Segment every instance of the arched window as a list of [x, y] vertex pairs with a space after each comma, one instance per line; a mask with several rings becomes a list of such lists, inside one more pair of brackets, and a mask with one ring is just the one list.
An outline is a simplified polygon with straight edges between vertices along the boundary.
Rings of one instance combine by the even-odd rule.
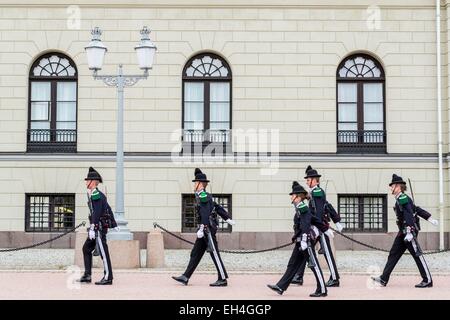
[[77, 122], [77, 81], [78, 75], [76, 67], [73, 61], [68, 57], [60, 53], [48, 53], [36, 59], [31, 68], [29, 76], [29, 113], [27, 150], [31, 152], [76, 152]]
[[386, 152], [385, 107], [385, 78], [383, 69], [379, 62], [371, 56], [364, 54], [355, 54], [342, 61], [337, 70], [337, 148], [338, 152], [372, 153], [382, 153]]
[[183, 142], [201, 142], [207, 144], [213, 142], [224, 143], [229, 142], [230, 138], [231, 120], [231, 83], [232, 77], [230, 68], [226, 61], [217, 55], [210, 53], [202, 53], [191, 58], [184, 67], [183, 74]]

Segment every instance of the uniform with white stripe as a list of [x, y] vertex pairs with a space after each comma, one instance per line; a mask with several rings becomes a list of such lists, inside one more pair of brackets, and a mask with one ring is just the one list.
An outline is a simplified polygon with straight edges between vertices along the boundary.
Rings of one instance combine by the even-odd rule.
[[[396, 203], [394, 209], [396, 213], [399, 230], [389, 254], [387, 262], [383, 272], [380, 278], [387, 283], [389, 280], [390, 276], [396, 265], [406, 250], [408, 249], [414, 259], [422, 277], [424, 283], [432, 283], [432, 277], [424, 257], [423, 255], [419, 253], [417, 240], [418, 230], [414, 215], [414, 205], [410, 197], [403, 193], [398, 194], [396, 197]], [[405, 241], [405, 230], [408, 226], [416, 236], [411, 242]]]
[[197, 199], [196, 211], [199, 225], [203, 225], [205, 229], [204, 236], [201, 238], [197, 238], [190, 255], [190, 261], [183, 275], [189, 278], [191, 277], [202, 258], [205, 252], [209, 248], [211, 250], [210, 254], [218, 273], [218, 279], [223, 280], [229, 278], [219, 252], [216, 236], [216, 234], [218, 227], [217, 221], [215, 218], [215, 213], [221, 216], [223, 220], [227, 220], [231, 218], [223, 207], [214, 202], [212, 195], [203, 190], [196, 193], [196, 201]]
[[[316, 293], [327, 293], [327, 289], [325, 285], [324, 277], [314, 250], [311, 250], [312, 254], [310, 257], [307, 250], [302, 250], [299, 242], [297, 241], [293, 250], [285, 272], [284, 274], [277, 284], [278, 287], [285, 291], [289, 286], [299, 267], [309, 259], [311, 258], [313, 267], [311, 267], [317, 283]], [[296, 207], [294, 218], [294, 229], [295, 233], [293, 237], [294, 241], [306, 234], [308, 238], [310, 238], [311, 222], [312, 216], [307, 204], [306, 201], [301, 201]]]

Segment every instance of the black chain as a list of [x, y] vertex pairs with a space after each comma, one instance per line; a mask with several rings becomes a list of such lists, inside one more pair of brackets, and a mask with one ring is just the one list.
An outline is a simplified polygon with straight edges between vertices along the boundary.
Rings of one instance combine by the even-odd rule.
[[83, 226], [85, 226], [86, 222], [83, 221], [83, 222], [78, 225], [75, 227], [67, 231], [66, 232], [55, 237], [38, 243], [28, 246], [16, 248], [4, 249], [0, 250], [0, 253], [9, 252], [13, 252], [28, 249], [34, 248], [40, 246], [58, 239], [63, 237], [70, 233], [74, 232], [74, 231]]
[[[274, 247], [260, 250], [222, 250], [220, 251], [224, 253], [239, 254], [246, 254], [259, 253], [277, 250], [282, 248], [287, 247], [293, 244], [291, 241], [290, 243], [289, 243]], [[154, 222], [154, 228], [158, 227], [160, 229], [172, 236], [184, 242], [194, 245], [194, 242], [190, 241], [179, 236], [159, 225], [158, 223]]]
[[[222, 250], [220, 251], [226, 253], [239, 254], [245, 254], [258, 253], [272, 251], [287, 247], [293, 244], [292, 242], [285, 244], [275, 247], [259, 250]], [[377, 251], [389, 253], [390, 251], [382, 248], [376, 247], [366, 243], [361, 242], [346, 235], [338, 231], [331, 227], [328, 227], [332, 230], [341, 236], [351, 241], [363, 246]], [[184, 242], [189, 244], [194, 245], [194, 242], [188, 240], [181, 237], [159, 225], [158, 223], [154, 222], [154, 228], [158, 227], [160, 229], [172, 236]], [[428, 255], [446, 252], [450, 251], [450, 248], [447, 249], [424, 252], [423, 255]]]
[[[341, 236], [351, 241], [371, 249], [373, 249], [377, 251], [385, 252], [389, 253], [391, 251], [384, 249], [380, 248], [367, 244], [352, 238], [338, 231], [331, 227], [328, 227], [332, 230]], [[441, 253], [450, 251], [450, 248], [448, 248], [448, 249], [423, 252], [423, 255], [428, 255]], [[406, 253], [409, 254], [409, 252]]]

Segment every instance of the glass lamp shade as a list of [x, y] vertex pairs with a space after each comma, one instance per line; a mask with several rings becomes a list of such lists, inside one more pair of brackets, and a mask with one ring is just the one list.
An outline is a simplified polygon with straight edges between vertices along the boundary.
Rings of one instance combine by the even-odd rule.
[[85, 49], [87, 56], [88, 65], [90, 70], [100, 70], [102, 67], [104, 59], [105, 54], [107, 50], [107, 48], [100, 42], [102, 41], [91, 41], [90, 43]]
[[137, 55], [139, 65], [140, 69], [148, 70], [152, 68], [155, 53], [157, 48], [149, 38], [149, 34], [150, 32], [146, 26], [144, 26], [140, 33], [142, 37], [140, 43], [135, 48]]
[[102, 32], [97, 26], [91, 31], [92, 37], [92, 41], [84, 48], [87, 54], [87, 58], [88, 64], [90, 70], [100, 70], [102, 67], [105, 54], [107, 50], [106, 46], [102, 43], [100, 37]]
[[140, 69], [151, 69], [153, 64], [154, 56], [156, 51], [156, 47], [149, 41], [152, 44], [143, 46], [141, 43], [140, 45], [135, 47], [136, 53], [137, 53], [138, 61]]

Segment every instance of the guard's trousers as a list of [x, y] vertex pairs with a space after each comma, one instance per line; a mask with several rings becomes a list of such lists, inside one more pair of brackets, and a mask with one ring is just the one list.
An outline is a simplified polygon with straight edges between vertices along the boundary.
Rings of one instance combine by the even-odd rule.
[[[324, 256], [330, 271], [330, 279], [335, 280], [339, 280], [340, 278], [337, 267], [331, 247], [330, 240], [328, 236], [324, 233], [321, 233], [319, 237], [315, 240], [314, 246], [319, 241], [324, 253]], [[306, 265], [306, 260], [300, 266], [297, 271], [296, 278], [303, 279], [304, 274]]]
[[104, 280], [113, 280], [113, 274], [112, 270], [110, 257], [106, 237], [108, 231], [96, 231], [96, 238], [92, 240], [88, 238], [86, 240], [83, 247], [83, 251], [85, 271], [85, 275], [91, 275], [92, 269], [92, 257], [94, 249], [98, 246], [99, 255], [100, 255], [103, 262], [104, 270]]
[[400, 259], [406, 250], [407, 249], [411, 254], [414, 259], [422, 277], [424, 282], [428, 283], [432, 281], [432, 278], [430, 272], [423, 255], [417, 256], [418, 249], [417, 238], [414, 239], [410, 242], [404, 241], [405, 235], [400, 232], [395, 239], [392, 247], [390, 251], [386, 265], [382, 274], [381, 279], [387, 283], [393, 270]]
[[290, 284], [296, 273], [301, 264], [305, 265], [308, 259], [311, 258], [312, 265], [311, 269], [316, 279], [317, 285], [316, 292], [326, 293], [327, 289], [325, 285], [324, 277], [321, 269], [316, 255], [315, 250], [311, 250], [313, 256], [309, 257], [308, 250], [300, 251], [300, 244], [297, 242], [294, 248], [287, 266], [287, 270], [277, 284], [282, 290], [286, 290]]
[[188, 278], [191, 277], [202, 258], [208, 246], [208, 242], [209, 240], [211, 250], [210, 254], [218, 273], [218, 279], [223, 280], [229, 278], [220, 255], [215, 234], [214, 235], [208, 232], [201, 238], [197, 238], [194, 245], [190, 255], [190, 260], [185, 272], [182, 274]]

